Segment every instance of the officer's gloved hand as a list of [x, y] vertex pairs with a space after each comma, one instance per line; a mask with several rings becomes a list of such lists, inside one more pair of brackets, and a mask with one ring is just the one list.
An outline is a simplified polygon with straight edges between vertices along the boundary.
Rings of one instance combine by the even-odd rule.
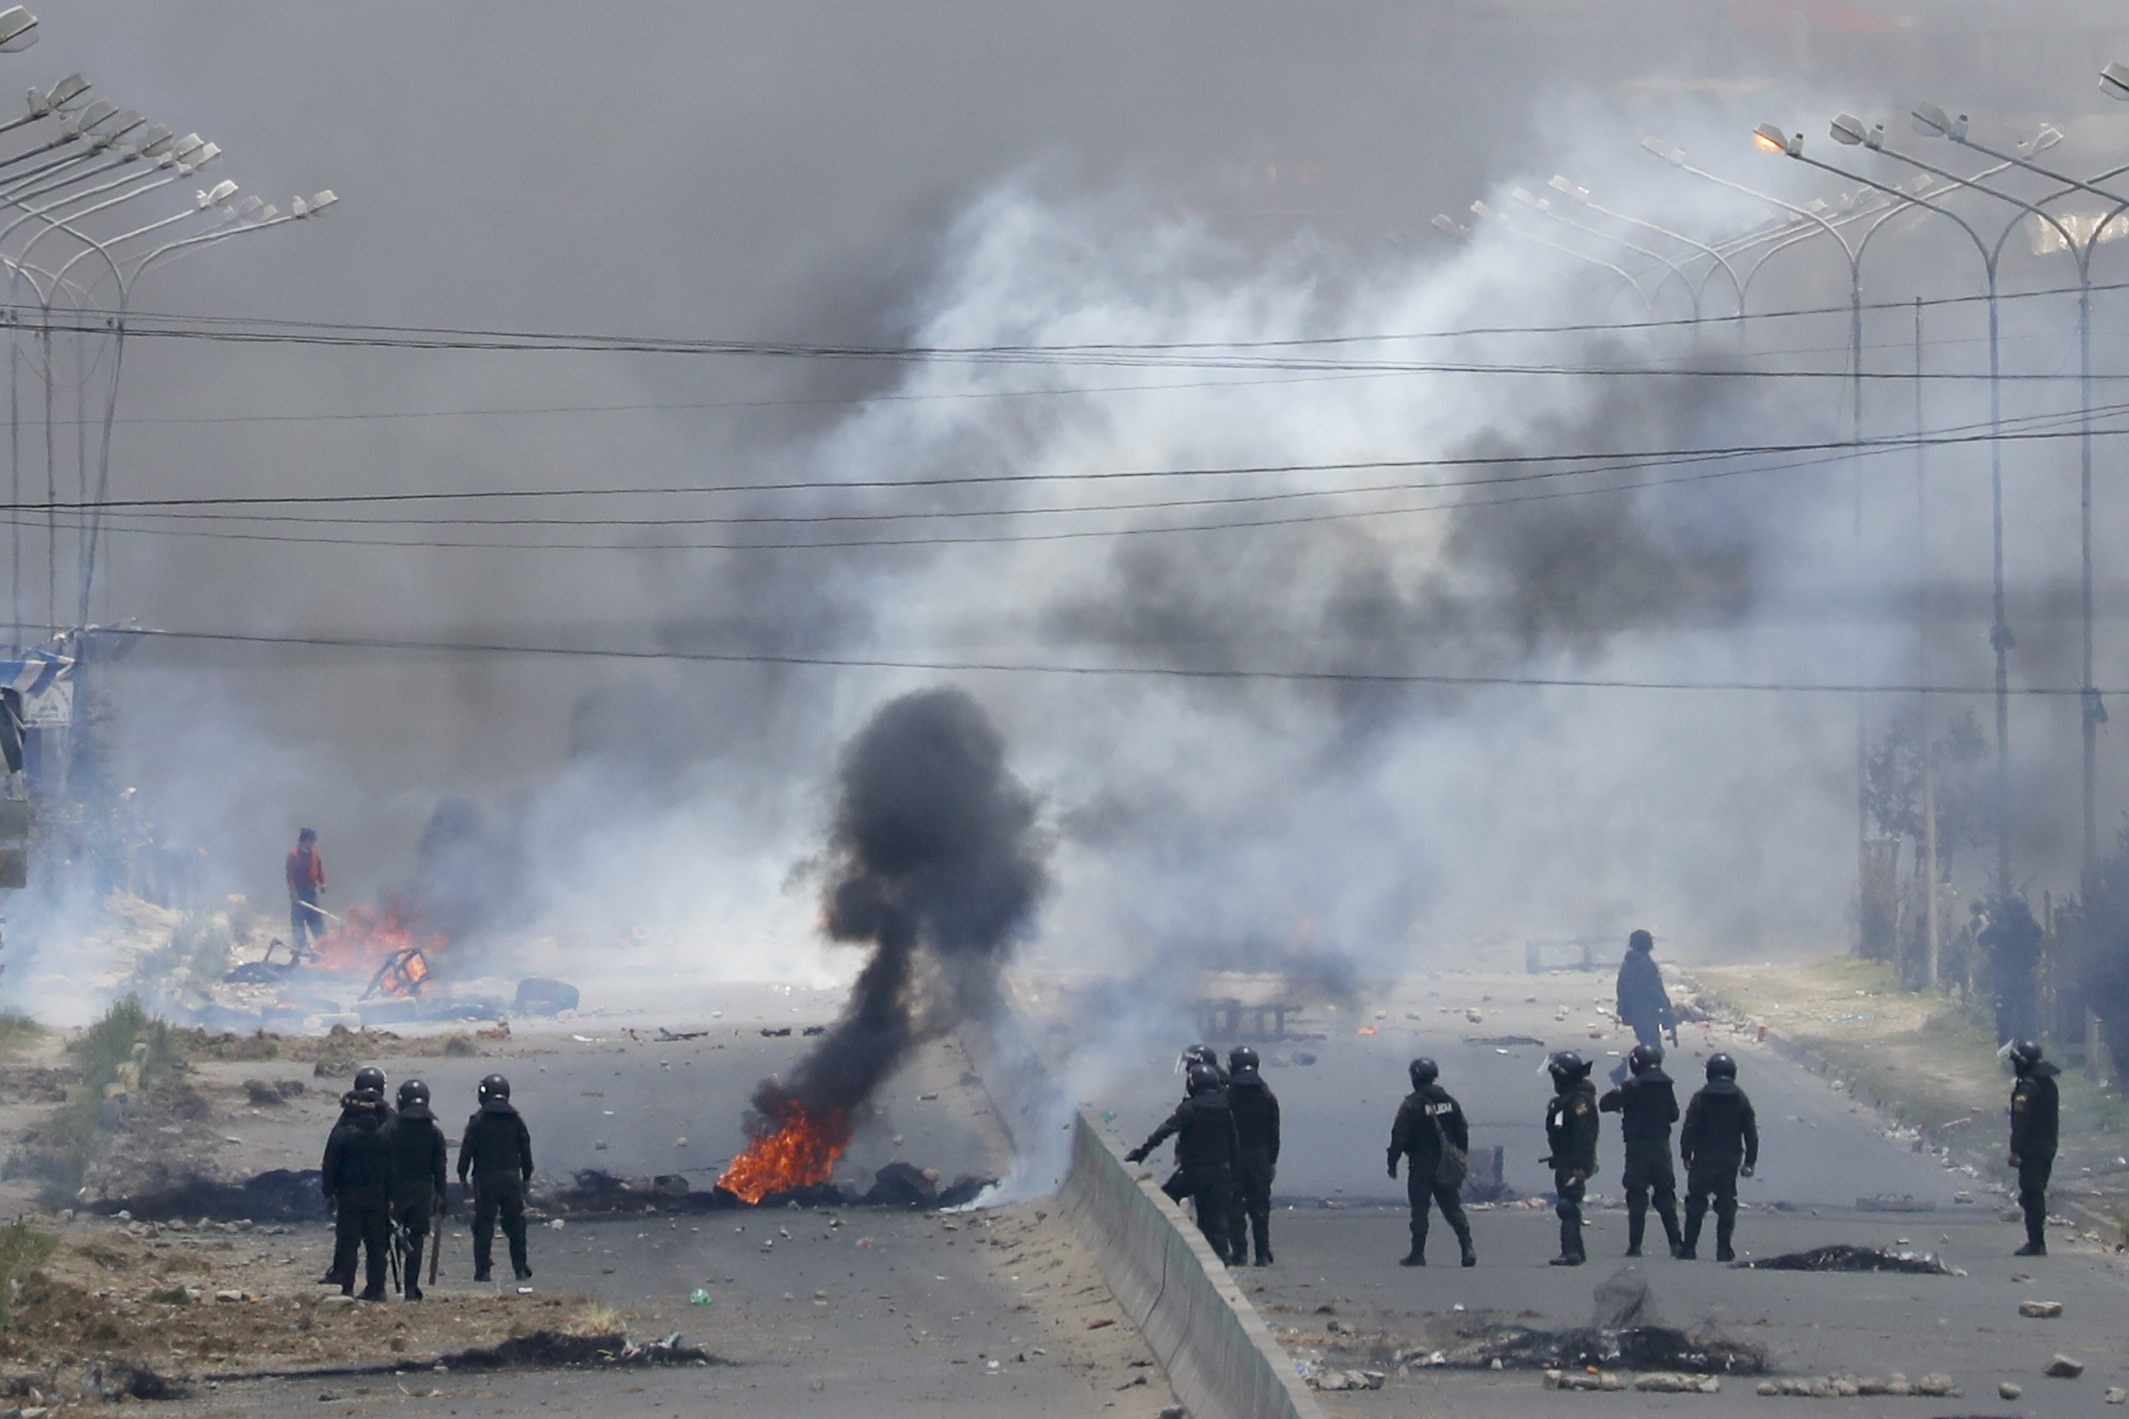
[[1396, 1158], [1391, 1158], [1388, 1163], [1387, 1170], [1388, 1177], [1394, 1180], [1397, 1176], [1398, 1172], [1398, 1162]]
[[1754, 1176], [1755, 1168], [1750, 1165], [1745, 1165], [1740, 1168], [1740, 1176], [1746, 1178], [1750, 1178]]
[[1134, 1164], [1142, 1162], [1146, 1156], [1146, 1150], [1142, 1148], [1135, 1148], [1125, 1155], [1126, 1161]]

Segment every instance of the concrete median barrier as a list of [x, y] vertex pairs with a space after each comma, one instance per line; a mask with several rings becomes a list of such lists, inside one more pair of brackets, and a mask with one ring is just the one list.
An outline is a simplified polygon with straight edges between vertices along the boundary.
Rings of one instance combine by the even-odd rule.
[[1102, 1276], [1159, 1358], [1179, 1399], [1196, 1419], [1323, 1419], [1322, 1411], [1254, 1309], [1182, 1210], [1125, 1162], [1119, 1149], [1081, 1110], [1074, 1123], [1072, 1158], [1058, 1199], [1082, 1239], [1095, 1253]]

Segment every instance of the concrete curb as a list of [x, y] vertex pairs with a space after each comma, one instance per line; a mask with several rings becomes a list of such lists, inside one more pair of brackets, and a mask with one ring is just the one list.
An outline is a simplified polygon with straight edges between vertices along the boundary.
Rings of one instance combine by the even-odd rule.
[[1196, 1419], [1324, 1419], [1323, 1412], [1264, 1323], [1195, 1226], [1155, 1185], [1140, 1181], [1117, 1147], [1082, 1110], [1074, 1123], [1072, 1164], [1058, 1199], [1082, 1240], [1096, 1253], [1098, 1266], [1112, 1293], [1151, 1345], [1179, 1398]]

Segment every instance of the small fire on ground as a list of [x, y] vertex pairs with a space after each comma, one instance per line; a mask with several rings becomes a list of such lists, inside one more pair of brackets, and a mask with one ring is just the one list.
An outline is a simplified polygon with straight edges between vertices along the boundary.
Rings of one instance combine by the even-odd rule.
[[835, 1164], [849, 1144], [852, 1130], [842, 1110], [831, 1109], [816, 1119], [795, 1098], [783, 1097], [761, 1121], [752, 1143], [734, 1159], [719, 1179], [717, 1185], [752, 1206], [771, 1194], [824, 1185], [831, 1180]]
[[416, 995], [431, 976], [427, 958], [447, 943], [443, 936], [417, 932], [394, 907], [350, 907], [346, 921], [327, 932], [316, 944], [313, 964], [323, 970], [370, 976], [372, 990], [400, 996]]

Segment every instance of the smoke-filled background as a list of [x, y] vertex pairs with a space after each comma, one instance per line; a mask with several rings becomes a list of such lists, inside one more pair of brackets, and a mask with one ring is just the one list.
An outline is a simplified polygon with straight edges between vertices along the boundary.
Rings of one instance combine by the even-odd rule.
[[[462, 931], [537, 941], [542, 963], [726, 978], [840, 979], [802, 872], [832, 820], [838, 748], [894, 695], [944, 680], [965, 687], [1051, 810], [1055, 883], [1029, 950], [1094, 978], [1181, 980], [1199, 965], [1389, 972], [1450, 960], [1475, 940], [1654, 929], [1687, 958], [1842, 949], [1854, 928], [1856, 706], [1851, 695], [1630, 685], [1987, 685], [1987, 449], [1960, 441], [1851, 462], [1824, 454], [1652, 459], [1661, 450], [1816, 444], [1846, 437], [1848, 267], [1824, 240], [1785, 247], [1756, 268], [1748, 321], [1690, 325], [1686, 284], [1513, 198], [1546, 193], [1574, 221], [1611, 228], [1545, 187], [1556, 172], [1594, 202], [1714, 242], [1782, 217], [1780, 209], [1681, 173], [1641, 149], [1646, 134], [1680, 145], [1695, 165], [1797, 203], [1855, 190], [1746, 142], [1770, 118], [1887, 184], [1909, 174], [1822, 137], [1826, 117], [1851, 108], [1911, 146], [1903, 114], [1921, 98], [1974, 114], [1975, 134], [2023, 142], [2043, 119], [2069, 135], [2048, 159], [2076, 172], [2129, 161], [2129, 130], [2092, 85], [2096, 54], [2129, 52], [2102, 8], [1744, 4], [154, 6], [57, 1], [12, 73], [43, 82], [78, 66], [106, 93], [228, 148], [227, 173], [268, 194], [333, 187], [338, 209], [157, 273], [136, 308], [191, 315], [780, 342], [778, 356], [552, 353], [133, 341], [113, 448], [113, 496], [552, 490], [520, 500], [117, 517], [96, 616], [183, 631], [625, 652], [639, 659], [318, 646], [146, 644], [105, 676], [115, 782], [170, 849], [196, 863], [203, 889], [279, 908], [281, 856], [300, 824], [320, 830], [334, 903], [430, 879], [440, 859]], [[2013, 445], [2004, 460], [2019, 687], [2075, 685], [2075, 443]], [[2075, 700], [2021, 699], [2014, 709], [2016, 870], [2035, 892], [2076, 882]], [[1950, 224], [1908, 216], [1874, 238], [1864, 363], [1875, 375], [1913, 367], [1911, 298], [1968, 299], [1979, 261]], [[1863, 394], [1865, 432], [1971, 432], [1987, 415], [1977, 303], [1929, 304], [1920, 396], [1904, 381], [1873, 379]], [[2075, 410], [2073, 304], [2059, 297], [2005, 307], [2006, 414], [2015, 421]], [[39, 883], [8, 949], [18, 962], [64, 932], [82, 897]], [[2007, 244], [2007, 291], [2059, 288], [2075, 277], [2021, 234]], [[2102, 684], [2120, 674], [2119, 579], [2102, 551]], [[2096, 365], [2115, 371], [2119, 294], [2098, 296]], [[2118, 822], [2125, 778], [2102, 754], [2102, 823]], [[1912, 707], [1872, 697], [1865, 718], [1874, 745]], [[2118, 545], [2124, 509], [2102, 493], [2099, 546]], [[1699, 291], [1704, 315], [1738, 303], [1725, 277]], [[1954, 876], [1978, 889], [1984, 850], [1960, 847]], [[964, 351], [925, 358], [853, 355], [850, 349]], [[2102, 246], [2094, 273], [2118, 280], [2119, 247]]]

